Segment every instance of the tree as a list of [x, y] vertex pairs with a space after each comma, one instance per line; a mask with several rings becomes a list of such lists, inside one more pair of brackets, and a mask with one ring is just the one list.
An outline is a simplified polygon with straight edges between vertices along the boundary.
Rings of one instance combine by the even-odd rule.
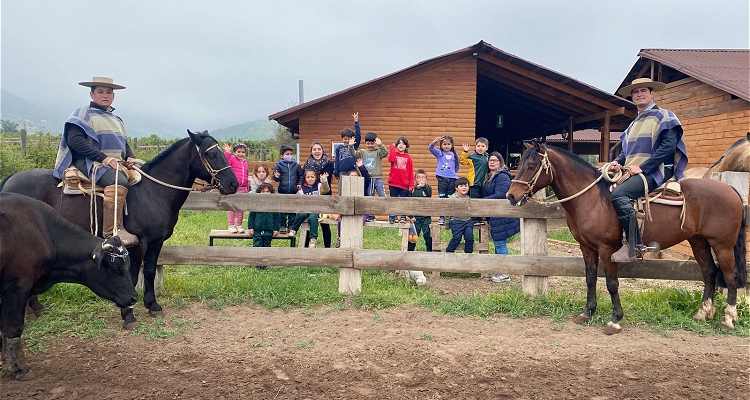
[[295, 150], [298, 140], [293, 138], [292, 133], [283, 125], [279, 124], [276, 129], [274, 135], [273, 144], [277, 150], [283, 145], [291, 146]]
[[11, 133], [17, 133], [18, 131], [18, 124], [12, 121], [6, 119], [2, 119], [1, 121], [0, 119], [0, 130], [2, 130], [2, 132]]

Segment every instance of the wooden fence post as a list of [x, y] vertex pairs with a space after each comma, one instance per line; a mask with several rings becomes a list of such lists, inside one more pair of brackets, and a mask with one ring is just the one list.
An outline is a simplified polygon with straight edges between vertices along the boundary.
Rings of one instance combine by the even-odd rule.
[[[521, 255], [547, 255], [547, 219], [525, 218], [521, 218]], [[521, 284], [523, 292], [532, 296], [546, 295], [548, 292], [548, 276], [523, 275]], [[541, 190], [534, 195], [534, 198], [545, 198], [545, 190]]]
[[[341, 215], [341, 232], [338, 233], [341, 240], [340, 248], [362, 249], [363, 239], [363, 224], [362, 215]], [[339, 293], [354, 294], [361, 292], [362, 280], [362, 270], [353, 268], [340, 268], [339, 289]], [[353, 196], [364, 197], [364, 178], [353, 176], [346, 176], [342, 175], [339, 181], [341, 187], [340, 194], [343, 196]]]
[[20, 133], [21, 158], [25, 158], [26, 154], [26, 142], [27, 134], [26, 129], [21, 128]]

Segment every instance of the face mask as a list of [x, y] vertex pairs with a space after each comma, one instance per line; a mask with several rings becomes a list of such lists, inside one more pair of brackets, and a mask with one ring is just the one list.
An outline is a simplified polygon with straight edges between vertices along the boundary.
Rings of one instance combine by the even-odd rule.
[[287, 155], [283, 156], [284, 161], [287, 162], [292, 162], [293, 160], [293, 156], [291, 155]]

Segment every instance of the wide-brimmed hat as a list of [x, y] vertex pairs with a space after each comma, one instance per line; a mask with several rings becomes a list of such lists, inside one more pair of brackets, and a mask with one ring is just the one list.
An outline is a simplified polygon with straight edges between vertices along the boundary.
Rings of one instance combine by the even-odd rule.
[[120, 85], [113, 83], [113, 79], [108, 77], [92, 77], [92, 81], [84, 82], [79, 82], [79, 86], [80, 85], [88, 87], [100, 86], [107, 87], [111, 88], [115, 90], [120, 89], [125, 89], [125, 86]]
[[639, 78], [632, 81], [630, 85], [625, 86], [618, 90], [618, 94], [623, 97], [628, 97], [632, 95], [632, 90], [643, 87], [649, 87], [654, 91], [658, 91], [664, 89], [665, 85], [663, 82], [653, 81], [649, 78]]

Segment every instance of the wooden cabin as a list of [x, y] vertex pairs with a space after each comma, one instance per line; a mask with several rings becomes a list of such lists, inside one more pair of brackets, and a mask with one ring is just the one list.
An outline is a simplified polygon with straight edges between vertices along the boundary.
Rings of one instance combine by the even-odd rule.
[[731, 50], [713, 49], [643, 49], [638, 53], [639, 58], [618, 88], [628, 85], [635, 79], [645, 77], [665, 83], [665, 90], [655, 92], [655, 102], [660, 107], [672, 110], [682, 123], [689, 160], [688, 168], [695, 167], [710, 167], [726, 150], [732, 143], [744, 137], [750, 129], [750, 50], [744, 49]]
[[[490, 151], [496, 150], [505, 156], [522, 151], [522, 140], [541, 138], [567, 130], [571, 132], [589, 128], [601, 130], [601, 137], [610, 137], [610, 130], [623, 130], [635, 115], [635, 106], [626, 100], [549, 69], [500, 50], [483, 41], [475, 45], [424, 61], [393, 73], [299, 105], [269, 116], [288, 129], [293, 136], [300, 138], [300, 161], [308, 159], [310, 143], [317, 140], [323, 143], [329, 156], [333, 153], [332, 146], [341, 140], [340, 135], [343, 128], [353, 126], [351, 114], [358, 111], [363, 135], [369, 131], [376, 132], [386, 146], [401, 136], [408, 138], [415, 169], [424, 169], [433, 188], [437, 185], [435, 176], [436, 160], [428, 150], [428, 144], [438, 136], [452, 135], [458, 153], [464, 141], [473, 145], [476, 138], [485, 137], [490, 141]], [[390, 165], [384, 159], [384, 180], [386, 184]], [[601, 146], [601, 154], [608, 154], [610, 140]], [[573, 135], [569, 135], [569, 149], [573, 149]], [[465, 175], [466, 167], [458, 175]]]

